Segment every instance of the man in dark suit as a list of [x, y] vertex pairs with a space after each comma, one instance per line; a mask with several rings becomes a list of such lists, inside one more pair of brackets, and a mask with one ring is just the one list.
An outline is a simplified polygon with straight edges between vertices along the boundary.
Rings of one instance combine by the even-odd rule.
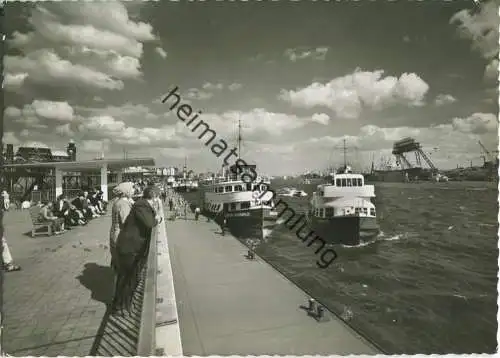
[[162, 220], [155, 210], [155, 200], [158, 196], [158, 192], [155, 187], [150, 186], [144, 190], [143, 197], [139, 199], [134, 203], [121, 231], [117, 239], [114, 260], [117, 270], [117, 277], [115, 293], [112, 310], [116, 313], [130, 310], [134, 292], [138, 283], [137, 279], [139, 274], [143, 268], [148, 256], [151, 237], [153, 227], [159, 224]]

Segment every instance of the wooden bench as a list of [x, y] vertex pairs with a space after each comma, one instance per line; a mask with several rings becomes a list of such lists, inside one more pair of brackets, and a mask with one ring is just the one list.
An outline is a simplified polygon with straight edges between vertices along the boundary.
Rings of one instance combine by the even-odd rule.
[[[50, 236], [53, 234], [52, 229], [52, 223], [50, 222], [42, 222], [39, 220], [39, 216], [41, 211], [41, 207], [36, 206], [29, 209], [31, 221], [32, 221], [32, 225], [31, 236], [34, 237], [38, 234], [47, 234]], [[41, 228], [47, 228], [46, 232], [36, 232], [38, 231], [36, 230]]]

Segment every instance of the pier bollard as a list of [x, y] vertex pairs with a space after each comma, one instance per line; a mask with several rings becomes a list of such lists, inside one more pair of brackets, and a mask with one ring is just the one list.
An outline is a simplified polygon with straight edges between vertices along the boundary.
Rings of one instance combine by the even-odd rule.
[[312, 298], [311, 297], [308, 301], [308, 308], [307, 306], [308, 311], [312, 312], [316, 311], [316, 300]]
[[317, 309], [317, 318], [320, 319], [324, 316], [324, 307], [322, 306], [318, 306]]
[[318, 305], [316, 315], [315, 313], [315, 318], [317, 322], [325, 322], [329, 320], [329, 319], [325, 314], [325, 310], [324, 306]]

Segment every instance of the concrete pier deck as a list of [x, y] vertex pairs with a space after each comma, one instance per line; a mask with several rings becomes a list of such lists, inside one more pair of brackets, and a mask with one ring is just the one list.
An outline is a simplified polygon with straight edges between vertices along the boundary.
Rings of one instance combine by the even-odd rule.
[[305, 293], [266, 263], [259, 259], [252, 261], [245, 259], [246, 247], [228, 234], [221, 236], [219, 227], [212, 222], [208, 224], [203, 216], [197, 223], [190, 215], [187, 220], [167, 221], [167, 233], [172, 264], [183, 351], [185, 355], [289, 355], [376, 354], [380, 352], [339, 319], [328, 312], [327, 322], [318, 322], [299, 307], [306, 304], [308, 297]]
[[126, 356], [135, 355], [138, 321], [138, 317], [124, 318], [110, 317], [106, 311], [106, 303], [110, 300], [112, 293], [113, 274], [109, 266], [108, 236], [110, 224], [110, 218], [106, 216], [92, 220], [87, 226], [76, 228], [59, 236], [39, 236], [32, 238], [26, 234], [30, 229], [30, 221], [28, 211], [8, 211], [4, 220], [7, 241], [15, 262], [22, 267], [22, 271], [6, 273], [3, 290], [4, 300], [4, 326], [3, 335], [4, 351], [13, 356], [56, 356], [121, 355]]

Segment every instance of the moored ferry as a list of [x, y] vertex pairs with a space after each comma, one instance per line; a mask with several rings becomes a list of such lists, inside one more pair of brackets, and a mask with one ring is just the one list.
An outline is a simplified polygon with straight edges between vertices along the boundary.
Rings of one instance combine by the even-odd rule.
[[338, 243], [350, 246], [359, 245], [362, 241], [367, 241], [377, 236], [380, 231], [377, 221], [375, 205], [371, 201], [375, 196], [374, 185], [365, 185], [363, 175], [352, 173], [351, 167], [345, 166], [341, 171], [333, 174], [331, 183], [319, 185], [313, 194], [308, 213], [308, 220], [313, 230], [327, 242], [332, 243]]
[[247, 183], [241, 179], [244, 174], [256, 173], [256, 165], [248, 165], [244, 167], [234, 165], [229, 168], [223, 166], [223, 172], [222, 176], [213, 178], [212, 182], [205, 182], [203, 186], [203, 195], [202, 197], [204, 214], [221, 224], [225, 217], [229, 231], [237, 237], [247, 239], [255, 238], [262, 239], [266, 239], [275, 227], [277, 223], [277, 212], [274, 208], [274, 204], [272, 200], [272, 193], [267, 193], [261, 198], [259, 198], [262, 192], [266, 192], [270, 184], [268, 179], [258, 177], [253, 183]]

